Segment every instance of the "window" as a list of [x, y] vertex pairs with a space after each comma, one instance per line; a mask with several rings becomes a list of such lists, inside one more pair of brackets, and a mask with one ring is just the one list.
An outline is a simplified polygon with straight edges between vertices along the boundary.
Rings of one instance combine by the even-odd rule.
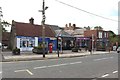
[[106, 39], [107, 35], [106, 32], [104, 32], [104, 36]]
[[99, 32], [99, 38], [102, 38], [102, 32]]
[[34, 47], [35, 46], [35, 42], [34, 38], [26, 38], [24, 37], [20, 39], [20, 47]]

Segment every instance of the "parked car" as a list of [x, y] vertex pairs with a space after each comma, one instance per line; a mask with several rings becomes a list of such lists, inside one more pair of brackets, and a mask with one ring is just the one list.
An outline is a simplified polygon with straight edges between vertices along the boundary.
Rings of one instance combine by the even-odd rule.
[[117, 49], [117, 53], [120, 53], [120, 45]]

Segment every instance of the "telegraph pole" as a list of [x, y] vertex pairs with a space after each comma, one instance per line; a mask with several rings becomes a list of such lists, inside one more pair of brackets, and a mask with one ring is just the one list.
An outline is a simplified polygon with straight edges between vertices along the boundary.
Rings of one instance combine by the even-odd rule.
[[43, 56], [45, 59], [45, 1], [43, 0], [43, 5], [42, 9], [43, 7], [42, 16], [42, 33], [43, 41], [42, 39], [43, 43]]
[[3, 17], [2, 12], [2, 7], [0, 7], [0, 44], [1, 48], [0, 52], [2, 49], [2, 25], [1, 18]]
[[43, 58], [45, 58], [45, 18], [46, 20], [45, 14], [45, 10], [49, 7], [45, 7], [45, 0], [43, 0], [43, 3], [42, 10], [39, 10], [39, 12], [42, 12], [42, 23], [41, 21], [42, 27], [42, 37], [43, 49]]

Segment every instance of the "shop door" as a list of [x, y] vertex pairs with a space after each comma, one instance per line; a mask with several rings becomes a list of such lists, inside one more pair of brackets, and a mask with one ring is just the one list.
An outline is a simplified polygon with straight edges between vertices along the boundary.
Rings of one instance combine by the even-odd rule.
[[21, 47], [22, 51], [28, 51], [29, 43], [29, 39], [22, 39], [21, 44], [22, 42]]

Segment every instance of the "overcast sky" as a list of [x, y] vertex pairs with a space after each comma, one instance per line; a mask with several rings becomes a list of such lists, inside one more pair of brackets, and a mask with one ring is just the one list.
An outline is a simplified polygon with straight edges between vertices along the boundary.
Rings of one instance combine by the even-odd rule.
[[[64, 25], [70, 23], [74, 24], [75, 23], [77, 27], [91, 26], [92, 27], [97, 26], [101, 26], [105, 29], [103, 30], [111, 30], [118, 34], [118, 25], [117, 21], [113, 21], [105, 19], [98, 17], [95, 16], [84, 12], [60, 3], [55, 0], [45, 0], [45, 5], [49, 7], [46, 11], [46, 24], [57, 25], [61, 27], [62, 27], [66, 26]], [[37, 11], [42, 9], [42, 0], [0, 0], [0, 5], [2, 8], [3, 13], [3, 17], [2, 19], [7, 21], [11, 23], [12, 20], [16, 20], [15, 21], [28, 23], [30, 18], [33, 17], [35, 21], [35, 24], [41, 24], [42, 17], [42, 13]], [[98, 15], [108, 18], [116, 20], [118, 20], [118, 3], [120, 0], [58, 0], [73, 6], [84, 10], [95, 14]]]

